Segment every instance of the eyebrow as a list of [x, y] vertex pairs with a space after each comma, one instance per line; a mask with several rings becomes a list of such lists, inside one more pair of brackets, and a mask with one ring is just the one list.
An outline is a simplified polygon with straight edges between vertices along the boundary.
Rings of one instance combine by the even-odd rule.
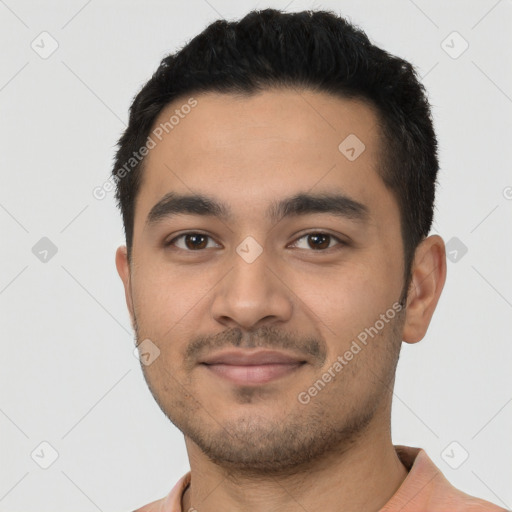
[[[367, 206], [343, 194], [337, 193], [323, 193], [319, 194], [305, 193], [299, 193], [293, 196], [271, 203], [267, 211], [266, 216], [271, 222], [276, 223], [286, 217], [304, 216], [309, 214], [324, 213], [356, 221], [367, 221], [369, 216], [369, 210]], [[150, 211], [146, 220], [146, 228], [154, 225], [165, 219], [169, 219], [179, 215], [195, 215], [215, 217], [227, 222], [232, 221], [234, 217], [230, 207], [219, 202], [215, 199], [201, 194], [181, 194], [170, 192], [157, 202]]]

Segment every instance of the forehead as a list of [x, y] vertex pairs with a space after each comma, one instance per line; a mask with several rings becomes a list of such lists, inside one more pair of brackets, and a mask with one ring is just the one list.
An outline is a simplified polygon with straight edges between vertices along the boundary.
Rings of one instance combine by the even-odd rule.
[[150, 209], [168, 192], [199, 193], [223, 198], [236, 210], [238, 206], [247, 210], [247, 204], [263, 208], [270, 200], [300, 192], [333, 190], [368, 202], [373, 194], [373, 202], [387, 199], [379, 196], [389, 194], [377, 172], [380, 161], [380, 142], [377, 116], [374, 109], [364, 101], [343, 99], [323, 93], [280, 89], [247, 96], [213, 93], [205, 93], [177, 99], [163, 109], [153, 126], [151, 136], [156, 144], [146, 156], [141, 186], [137, 197], [136, 222], [143, 222]]

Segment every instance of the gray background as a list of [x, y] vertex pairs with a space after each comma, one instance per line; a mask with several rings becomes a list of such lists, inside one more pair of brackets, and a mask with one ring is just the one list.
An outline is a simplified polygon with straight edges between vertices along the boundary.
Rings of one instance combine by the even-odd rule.
[[[0, 70], [1, 153], [0, 226], [2, 236], [0, 295], [2, 369], [0, 377], [0, 511], [127, 511], [165, 495], [188, 467], [182, 434], [163, 416], [146, 387], [137, 359], [122, 287], [114, 265], [114, 252], [123, 242], [121, 219], [111, 195], [99, 202], [91, 193], [109, 177], [116, 141], [126, 124], [130, 101], [168, 52], [174, 51], [216, 18], [238, 18], [252, 8], [277, 7], [293, 11], [322, 7], [334, 9], [362, 27], [376, 44], [414, 63], [430, 95], [440, 146], [441, 171], [434, 230], [448, 242], [452, 253], [445, 290], [426, 338], [416, 346], [404, 344], [398, 371], [392, 420], [394, 443], [422, 446], [450, 481], [464, 491], [512, 508], [512, 429], [511, 322], [512, 304], [511, 237], [512, 201], [511, 144], [512, 84], [511, 49], [512, 4], [511, 0], [451, 1], [278, 1], [190, 0], [186, 2], [72, 0], [68, 2], [0, 0], [0, 37], [3, 61]], [[42, 256], [49, 245], [46, 236], [58, 250]], [[53, 55], [45, 55], [54, 40], [59, 44]], [[51, 463], [54, 449], [59, 456], [46, 470], [39, 466]], [[454, 470], [466, 454], [470, 457]]]

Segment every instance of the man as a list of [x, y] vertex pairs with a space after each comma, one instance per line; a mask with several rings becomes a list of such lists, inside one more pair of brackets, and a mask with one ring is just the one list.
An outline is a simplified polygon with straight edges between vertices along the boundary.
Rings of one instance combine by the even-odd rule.
[[120, 140], [113, 173], [127, 241], [116, 252], [116, 265], [124, 287], [146, 382], [162, 411], [184, 434], [191, 469], [166, 497], [143, 507], [138, 511], [379, 511], [496, 511], [505, 509], [455, 490], [422, 449], [392, 445], [390, 428], [391, 400], [401, 342], [416, 343], [424, 337], [446, 279], [445, 243], [437, 234], [430, 237], [438, 162], [437, 144], [427, 99], [411, 65], [372, 45], [364, 33], [333, 13], [323, 11], [289, 14], [269, 9], [252, 12], [238, 22], [216, 21], [174, 55], [169, 55], [133, 101], [128, 127]]

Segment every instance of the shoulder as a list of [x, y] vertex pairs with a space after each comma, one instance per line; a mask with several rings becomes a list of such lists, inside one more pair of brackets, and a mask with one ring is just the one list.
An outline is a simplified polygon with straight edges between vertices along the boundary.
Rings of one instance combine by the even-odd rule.
[[449, 494], [436, 496], [430, 500], [429, 505], [433, 510], [449, 510], [452, 512], [508, 512], [507, 510], [495, 504], [479, 498], [472, 496], [453, 488], [449, 492]]
[[189, 484], [191, 480], [191, 472], [189, 471], [179, 479], [169, 493], [164, 497], [141, 507], [135, 510], [134, 512], [182, 512], [181, 504], [183, 492]]
[[164, 505], [166, 498], [162, 498], [162, 499], [157, 500], [143, 506], [133, 511], [134, 512], [163, 512], [164, 510]]
[[492, 503], [465, 493], [453, 486], [429, 457], [425, 450], [419, 448], [396, 445], [395, 449], [400, 459], [409, 472], [407, 477], [392, 498], [380, 512], [390, 512], [398, 510], [402, 512], [416, 512], [420, 511], [439, 512], [508, 512], [507, 510]]

